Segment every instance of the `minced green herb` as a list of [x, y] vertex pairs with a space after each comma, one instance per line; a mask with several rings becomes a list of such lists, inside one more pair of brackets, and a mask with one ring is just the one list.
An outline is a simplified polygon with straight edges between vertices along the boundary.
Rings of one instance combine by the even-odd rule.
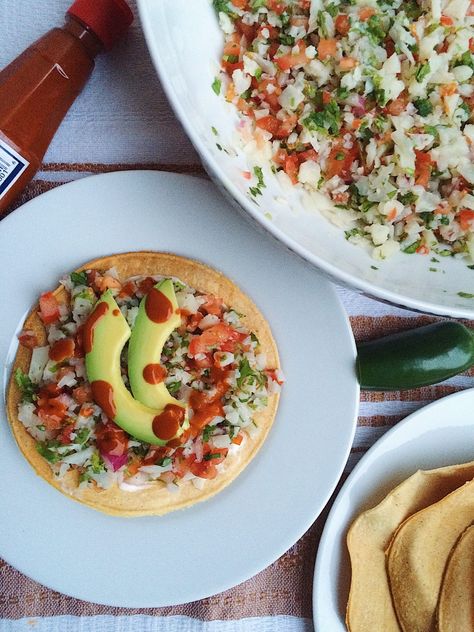
[[87, 285], [88, 282], [87, 273], [84, 271], [80, 272], [74, 272], [70, 274], [70, 278], [71, 282], [75, 285]]
[[33, 402], [38, 391], [38, 386], [32, 382], [29, 376], [25, 373], [19, 368], [16, 368], [14, 376], [15, 382], [21, 392], [21, 398], [23, 402]]
[[221, 90], [222, 82], [217, 76], [212, 83], [212, 88], [216, 95], [220, 95]]

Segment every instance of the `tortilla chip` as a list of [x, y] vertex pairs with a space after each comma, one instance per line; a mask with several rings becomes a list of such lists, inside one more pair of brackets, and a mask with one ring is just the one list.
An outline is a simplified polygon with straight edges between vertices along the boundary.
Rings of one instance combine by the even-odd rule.
[[346, 624], [350, 632], [401, 632], [393, 605], [386, 570], [386, 559], [385, 552], [398, 526], [411, 515], [436, 502], [474, 477], [474, 462], [464, 464], [417, 472], [396, 487], [375, 507], [362, 513], [353, 523], [347, 535], [347, 544], [351, 561], [352, 573], [350, 591], [346, 615]]
[[471, 526], [464, 532], [452, 551], [446, 567], [439, 600], [437, 616], [439, 632], [474, 632], [474, 526]]
[[[102, 512], [127, 517], [150, 515], [160, 515], [179, 509], [183, 509], [213, 496], [234, 480], [255, 456], [261, 447], [273, 423], [277, 410], [279, 394], [269, 395], [267, 408], [254, 416], [257, 427], [255, 434], [244, 442], [236, 454], [228, 456], [225, 461], [226, 469], [213, 480], [208, 480], [202, 490], [197, 489], [190, 481], [181, 484], [179, 492], [171, 494], [162, 482], [153, 483], [149, 488], [132, 492], [122, 490], [116, 486], [106, 490], [91, 488], [79, 489], [77, 473], [71, 472], [61, 481], [56, 480], [48, 463], [36, 450], [36, 442], [18, 419], [18, 405], [22, 396], [13, 378], [16, 368], [28, 373], [32, 351], [20, 346], [14, 362], [7, 395], [7, 415], [15, 438], [21, 451], [39, 476], [69, 497]], [[148, 276], [159, 275], [176, 277], [197, 290], [219, 296], [227, 304], [243, 315], [242, 322], [248, 329], [256, 334], [266, 355], [268, 367], [280, 368], [277, 348], [267, 321], [249, 297], [245, 295], [239, 287], [222, 274], [199, 262], [170, 254], [151, 252], [134, 252], [114, 255], [94, 260], [83, 265], [77, 271], [93, 269], [106, 270], [115, 267], [121, 280], [140, 275]], [[42, 345], [46, 339], [46, 333], [35, 307], [24, 322], [24, 329], [33, 330]], [[67, 301], [67, 292], [61, 286], [54, 291], [59, 302]]]
[[463, 485], [439, 501], [413, 515], [403, 522], [396, 532], [389, 548], [387, 564], [391, 592], [394, 605], [401, 628], [405, 632], [435, 632], [436, 628], [435, 613], [445, 568], [451, 550], [462, 533], [474, 520], [474, 480]]

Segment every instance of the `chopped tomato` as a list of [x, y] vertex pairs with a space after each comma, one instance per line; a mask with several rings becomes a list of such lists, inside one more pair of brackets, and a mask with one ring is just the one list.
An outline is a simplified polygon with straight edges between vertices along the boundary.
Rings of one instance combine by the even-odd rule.
[[280, 128], [280, 122], [275, 116], [271, 115], [267, 115], [256, 120], [256, 126], [261, 129], [263, 129], [273, 135], [277, 133]]
[[240, 35], [234, 32], [225, 45], [221, 65], [226, 72], [231, 76], [236, 69], [243, 69], [243, 62], [240, 61], [240, 54], [241, 50], [240, 41]]
[[276, 369], [265, 369], [265, 374], [271, 379], [278, 384], [281, 385], [283, 384], [283, 380], [280, 379], [277, 373]]
[[197, 313], [189, 315], [186, 320], [186, 331], [191, 332], [191, 333], [195, 331], [203, 317], [203, 313], [198, 312]]
[[451, 83], [445, 84], [440, 87], [440, 95], [444, 97], [445, 96], [450, 96], [456, 93], [457, 91], [458, 85], [455, 81]]
[[136, 286], [134, 282], [133, 281], [129, 281], [123, 285], [118, 295], [119, 298], [125, 298], [133, 296], [133, 295], [136, 291]]
[[389, 114], [393, 116], [398, 116], [406, 109], [408, 102], [408, 97], [406, 94], [402, 93], [399, 97], [393, 100], [387, 105], [386, 109]]
[[97, 288], [100, 293], [104, 292], [109, 289], [121, 289], [122, 285], [119, 280], [110, 275], [106, 275], [102, 277], [99, 276], [96, 280], [95, 284]]
[[306, 45], [303, 40], [299, 40], [295, 45], [298, 49], [299, 52], [293, 53], [293, 49], [290, 53], [275, 58], [274, 60], [280, 69], [284, 71], [294, 67], [299, 66], [305, 65], [308, 61], [306, 54]]
[[430, 252], [430, 250], [428, 246], [424, 244], [422, 244], [416, 249], [416, 253], [419, 254], [424, 255], [428, 255]]
[[432, 167], [432, 161], [429, 153], [417, 150], [415, 150], [416, 157], [415, 166], [415, 184], [422, 186], [426, 188], [428, 184], [431, 175]]
[[236, 445], [241, 445], [241, 444], [243, 440], [243, 433], [240, 432], [240, 433], [235, 436], [232, 440], [232, 443]]
[[448, 16], [442, 15], [441, 14], [440, 23], [441, 25], [446, 26], [452, 26], [454, 23], [452, 18]]
[[346, 36], [350, 29], [350, 20], [348, 15], [341, 13], [336, 17], [335, 22], [335, 30], [342, 36]]
[[286, 9], [287, 5], [287, 3], [282, 0], [267, 0], [267, 7], [270, 11], [274, 11], [277, 15], [281, 15]]
[[60, 317], [59, 304], [56, 298], [52, 292], [47, 292], [40, 295], [39, 306], [40, 308], [39, 315], [44, 324], [51, 324], [57, 321]]
[[474, 52], [474, 38], [471, 38], [469, 41], [469, 48], [470, 52]]
[[375, 9], [371, 7], [362, 7], [359, 11], [359, 19], [362, 21], [366, 21], [376, 13]]
[[236, 29], [237, 27], [238, 32], [245, 36], [246, 39], [249, 44], [253, 42], [257, 35], [257, 25], [249, 25], [242, 21], [243, 20], [239, 20], [235, 22]]
[[198, 359], [196, 358], [189, 359], [189, 365], [198, 369], [204, 369], [212, 367], [213, 363], [212, 353], [203, 354], [204, 357]]
[[351, 171], [354, 161], [358, 159], [359, 153], [358, 147], [356, 142], [353, 142], [352, 148], [345, 148], [342, 143], [337, 143], [332, 149], [328, 157], [326, 165], [326, 178], [329, 179], [337, 175], [344, 181], [352, 179], [352, 175]]
[[224, 416], [223, 408], [221, 402], [216, 401], [208, 404], [199, 409], [190, 420], [191, 427], [192, 427], [195, 434], [196, 434], [217, 416]]
[[248, 9], [248, 0], [232, 0], [232, 3], [236, 8], [244, 10]]
[[57, 437], [57, 439], [61, 444], [66, 445], [71, 443], [72, 441], [71, 435], [72, 433], [75, 429], [75, 427], [73, 423], [69, 423], [62, 428], [61, 431]]
[[282, 91], [281, 87], [279, 86], [274, 78], [262, 80], [258, 85], [258, 90], [261, 95], [263, 99], [270, 107], [272, 111], [277, 111], [281, 109], [281, 106], [278, 99]]
[[173, 451], [172, 449], [166, 446], [151, 446], [143, 459], [142, 465], [155, 465], [159, 461], [166, 457], [171, 455]]
[[321, 38], [318, 44], [317, 50], [319, 59], [324, 60], [330, 57], [335, 57], [337, 50], [337, 40], [334, 38], [327, 39]]
[[127, 465], [127, 475], [128, 477], [132, 477], [136, 475], [136, 473], [137, 475], [139, 468], [146, 464], [139, 458], [137, 458]]
[[227, 448], [211, 448], [209, 445], [204, 452], [203, 459], [200, 463], [195, 460], [190, 464], [190, 471], [196, 476], [202, 478], [211, 479], [216, 478], [217, 472], [216, 466], [224, 460], [227, 454], [228, 450]]
[[122, 428], [121, 428], [112, 421], [108, 421], [107, 424], [98, 424], [96, 427], [96, 442], [100, 452], [109, 454], [113, 456], [121, 456], [127, 452], [128, 448], [128, 436]]
[[75, 343], [73, 339], [69, 338], [64, 338], [58, 340], [52, 344], [49, 350], [49, 358], [57, 362], [61, 362], [72, 357], [73, 357], [75, 349]]
[[240, 334], [227, 323], [222, 322], [208, 328], [199, 336], [194, 337], [191, 341], [189, 348], [189, 352], [191, 356], [194, 356], [201, 353], [205, 353], [214, 348], [220, 349], [222, 344], [226, 342], [239, 340]]
[[67, 406], [57, 397], [40, 397], [39, 393], [37, 401], [37, 407], [36, 412], [42, 423], [48, 431], [56, 430], [60, 428], [67, 414]]
[[347, 71], [352, 69], [357, 65], [357, 61], [353, 58], [351, 57], [343, 57], [339, 63], [339, 68], [343, 71]]
[[465, 230], [471, 230], [474, 226], [474, 210], [464, 209], [457, 214], [457, 218], [459, 222], [462, 229]]
[[31, 330], [22, 330], [18, 336], [19, 343], [25, 348], [32, 349], [38, 346], [39, 342], [37, 337], [35, 333]]
[[151, 277], [146, 277], [146, 278], [140, 281], [138, 285], [138, 290], [139, 288], [140, 293], [144, 294], [144, 295], [149, 293], [149, 291], [153, 288], [156, 283], [156, 281]]
[[316, 151], [312, 148], [296, 153], [300, 164], [307, 161], [314, 161], [316, 162], [318, 158], [318, 155]]
[[204, 311], [204, 313], [209, 314], [215, 315], [220, 317], [222, 315], [223, 305], [223, 301], [222, 299], [211, 294], [205, 295], [205, 303], [201, 304], [200, 310]]
[[297, 154], [290, 154], [292, 155], [287, 155], [284, 166], [284, 171], [290, 178], [293, 184], [295, 184], [298, 182], [299, 162]]
[[343, 192], [332, 193], [331, 196], [333, 201], [337, 204], [346, 204], [349, 200], [350, 195], [347, 191], [343, 191]]

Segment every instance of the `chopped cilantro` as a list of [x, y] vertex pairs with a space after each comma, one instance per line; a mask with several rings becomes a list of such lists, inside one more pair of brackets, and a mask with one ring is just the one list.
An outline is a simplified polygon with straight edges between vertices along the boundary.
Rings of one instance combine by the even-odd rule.
[[330, 15], [332, 18], [336, 17], [339, 12], [339, 7], [337, 4], [333, 3], [330, 4], [326, 6], [326, 10]]
[[335, 158], [337, 161], [341, 161], [344, 160], [345, 156], [343, 152], [337, 152], [335, 156]]
[[439, 133], [436, 126], [426, 125], [424, 127], [425, 133], [432, 135], [436, 140], [439, 138]]
[[166, 385], [168, 391], [171, 395], [175, 395], [180, 389], [182, 384], [181, 381], [176, 381]]
[[221, 91], [222, 82], [221, 81], [217, 76], [212, 83], [212, 88], [216, 95], [219, 95]]
[[70, 274], [70, 278], [71, 282], [75, 285], [87, 285], [88, 282], [87, 273], [84, 271], [80, 272], [74, 272]]
[[256, 80], [258, 81], [260, 80], [263, 73], [263, 72], [262, 68], [258, 67], [255, 71], [255, 75], [254, 75]]
[[418, 199], [417, 195], [410, 191], [406, 193], [399, 196], [399, 200], [404, 206], [408, 206], [415, 203]]
[[255, 187], [249, 187], [249, 192], [253, 197], [257, 197], [258, 195], [262, 195], [262, 193], [259, 187], [257, 186]]
[[461, 291], [456, 294], [462, 298], [471, 299], [473, 299], [474, 298], [474, 294]]
[[449, 225], [450, 221], [448, 217], [444, 215], [439, 219], [439, 223], [443, 225]]
[[254, 174], [258, 181], [258, 187], [263, 188], [267, 187], [264, 181], [264, 180], [262, 168], [258, 166], [255, 166], [253, 170]]
[[413, 101], [413, 103], [417, 110], [419, 115], [424, 117], [427, 116], [433, 112], [433, 106], [430, 100], [426, 98], [426, 99], [421, 98]]
[[416, 80], [418, 83], [422, 83], [425, 78], [431, 71], [430, 65], [428, 61], [424, 63], [419, 65], [416, 71], [415, 76]]
[[243, 385], [247, 380], [251, 380], [256, 377], [256, 374], [250, 366], [249, 361], [245, 356], [239, 363], [239, 371], [240, 375], [237, 379], [237, 384], [240, 389]]
[[213, 125], [211, 128], [212, 133], [216, 136], [218, 136], [218, 132], [216, 128]]
[[404, 2], [402, 7], [407, 17], [412, 20], [416, 20], [420, 17], [423, 12], [423, 10], [419, 3], [415, 0], [411, 0], [408, 2]]
[[36, 444], [36, 448], [39, 454], [44, 458], [50, 463], [55, 463], [61, 460], [62, 456], [52, 449], [50, 448], [55, 447], [52, 442], [45, 441], [47, 442], [39, 442]]
[[421, 244], [421, 239], [420, 239], [406, 247], [407, 248], [402, 249], [402, 253], [403, 252], [407, 254], [414, 254]]
[[376, 270], [380, 269], [376, 266], [372, 265], [371, 266], [370, 265], [371, 269]]
[[210, 425], [206, 425], [204, 428], [202, 435], [202, 439], [204, 442], [208, 442], [210, 440], [209, 439], [213, 433], [214, 429], [214, 427]]
[[35, 398], [36, 394], [38, 390], [38, 386], [32, 382], [29, 376], [25, 373], [19, 368], [17, 368], [14, 375], [15, 382], [21, 392], [22, 400], [24, 402], [33, 402]]
[[387, 102], [387, 99], [385, 90], [380, 88], [375, 88], [374, 91], [374, 97], [378, 105], [385, 106]]
[[472, 270], [474, 270], [474, 265], [468, 265], [467, 267]]
[[76, 431], [76, 437], [73, 443], [77, 443], [81, 445], [85, 444], [89, 438], [91, 433], [90, 429], [86, 428], [80, 428], [80, 429]]
[[341, 112], [337, 103], [334, 99], [332, 99], [323, 107], [322, 111], [312, 113], [303, 120], [303, 124], [311, 131], [318, 131], [328, 133], [333, 136], [338, 134], [341, 126]]
[[255, 10], [266, 6], [266, 0], [251, 0], [250, 3], [250, 7]]
[[96, 452], [94, 452], [91, 457], [90, 460], [92, 471], [95, 473], [99, 473], [105, 470], [105, 466], [103, 461], [99, 454]]
[[203, 456], [203, 460], [205, 461], [209, 461], [214, 459], [218, 459], [222, 457], [222, 455], [219, 451], [218, 453], [208, 453]]
[[172, 463], [172, 459], [169, 457], [165, 457], [163, 458], [157, 462], [157, 465], [161, 467], [165, 467]]
[[382, 23], [380, 16], [376, 15], [373, 15], [368, 19], [366, 28], [370, 39], [374, 44], [378, 44], [385, 38], [386, 34], [385, 30]]
[[419, 215], [422, 219], [425, 224], [426, 224], [427, 228], [430, 228], [432, 223], [434, 219], [434, 213], [432, 212], [420, 212]]
[[456, 63], [455, 66], [467, 66], [473, 70], [474, 70], [474, 56], [470, 51], [466, 51], [461, 55], [459, 59]]
[[221, 12], [229, 16], [230, 18], [234, 19], [238, 16], [232, 10], [229, 5], [229, 0], [213, 0], [213, 6], [216, 12], [219, 13]]
[[281, 44], [289, 46], [293, 46], [295, 43], [295, 38], [292, 36], [288, 34], [282, 32], [281, 34], [280, 32], [279, 39]]
[[352, 228], [354, 229], [346, 230], [345, 232], [345, 236], [346, 240], [348, 240], [353, 237], [359, 236], [363, 236], [363, 235], [362, 231], [358, 228]]

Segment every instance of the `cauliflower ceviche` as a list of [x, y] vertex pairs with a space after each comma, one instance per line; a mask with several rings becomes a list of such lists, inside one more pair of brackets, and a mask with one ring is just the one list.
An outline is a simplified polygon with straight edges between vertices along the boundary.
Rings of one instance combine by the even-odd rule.
[[[85, 369], [83, 339], [84, 325], [101, 293], [110, 289], [129, 324], [133, 328], [140, 301], [161, 277], [134, 277], [122, 282], [118, 279], [115, 269], [103, 272], [94, 270], [73, 273], [60, 281], [67, 291], [68, 301], [60, 304], [52, 291], [42, 294], [39, 301], [39, 316], [47, 333], [47, 344], [41, 345], [33, 331], [23, 330], [19, 337], [20, 344], [32, 350], [28, 375], [17, 368], [14, 378], [22, 393], [17, 417], [36, 441], [36, 449], [49, 463], [59, 481], [71, 470], [78, 470], [80, 486], [106, 489], [116, 484], [124, 491], [136, 491], [160, 480], [172, 492], [178, 490], [181, 482], [190, 481], [199, 489], [225, 469], [227, 456], [240, 449], [256, 430], [254, 415], [266, 407], [268, 395], [279, 390], [282, 379], [281, 371], [268, 368], [258, 338], [243, 326], [240, 315], [216, 296], [199, 292], [176, 279], [172, 279], [181, 317], [181, 326], [173, 331], [164, 346], [160, 364], [165, 370], [165, 384], [170, 394], [187, 404], [191, 425], [179, 439], [165, 446], [154, 446], [135, 439], [110, 420], [93, 400]], [[121, 356], [122, 380], [128, 385], [126, 347]]]
[[257, 147], [262, 161], [244, 176], [257, 179], [248, 192], [256, 200], [266, 185], [262, 168], [270, 167], [281, 183], [320, 193], [330, 202], [334, 221], [346, 227], [346, 238], [352, 242], [372, 245], [374, 258], [383, 259], [398, 252], [464, 257], [469, 261], [474, 259], [474, 164], [473, 84], [474, 56], [474, 4], [466, 0], [213, 0], [225, 38], [221, 73], [212, 88], [238, 107], [241, 115], [240, 132], [250, 146]]

